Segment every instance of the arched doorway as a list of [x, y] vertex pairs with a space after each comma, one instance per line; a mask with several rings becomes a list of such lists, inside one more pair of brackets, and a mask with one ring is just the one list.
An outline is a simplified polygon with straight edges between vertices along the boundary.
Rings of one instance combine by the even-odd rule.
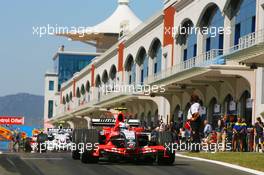
[[143, 111], [140, 116], [141, 125], [144, 126], [146, 126], [145, 115]]
[[154, 126], [157, 127], [159, 123], [158, 124], [159, 120], [158, 109], [156, 109], [154, 116]]
[[238, 112], [239, 116], [245, 119], [247, 124], [250, 125], [252, 124], [252, 101], [250, 93], [247, 91], [245, 91], [240, 98], [238, 108], [239, 106]]
[[217, 126], [217, 123], [218, 121], [221, 117], [221, 113], [220, 106], [217, 102], [217, 100], [214, 96], [214, 98], [212, 98], [209, 104], [208, 111], [207, 120], [208, 118], [209, 123], [211, 123], [214, 130]]
[[224, 100], [223, 105], [223, 109], [222, 113], [225, 115], [237, 115], [237, 106], [232, 95], [230, 94], [228, 94]]
[[149, 111], [147, 117], [147, 126], [152, 128], [153, 127], [153, 123], [151, 119], [151, 111]]

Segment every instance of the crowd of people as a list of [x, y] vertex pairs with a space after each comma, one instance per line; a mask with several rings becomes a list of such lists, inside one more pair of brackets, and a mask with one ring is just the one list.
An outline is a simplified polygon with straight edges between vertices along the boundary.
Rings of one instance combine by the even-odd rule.
[[[224, 146], [217, 151], [225, 151], [256, 152], [264, 152], [264, 124], [259, 116], [254, 126], [248, 126], [244, 118], [233, 116], [229, 116], [225, 115], [219, 118], [217, 122], [216, 126], [213, 127], [207, 120], [203, 120], [199, 112], [200, 105], [199, 104], [199, 99], [197, 95], [193, 95], [191, 98], [191, 107], [188, 112], [187, 121], [183, 123], [171, 122], [169, 124], [165, 124], [161, 119], [155, 127], [146, 129], [156, 132], [170, 131], [173, 133], [175, 142], [187, 143], [186, 142], [195, 143], [220, 144]], [[227, 143], [231, 146], [232, 150], [227, 150], [226, 147]]]

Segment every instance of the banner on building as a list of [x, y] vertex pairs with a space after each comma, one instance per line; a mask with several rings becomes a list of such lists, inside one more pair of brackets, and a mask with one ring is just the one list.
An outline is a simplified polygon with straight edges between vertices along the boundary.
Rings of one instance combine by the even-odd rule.
[[203, 106], [202, 106], [200, 110], [200, 114], [202, 115], [206, 115], [207, 113], [207, 108]]
[[229, 111], [236, 111], [236, 102], [235, 101], [231, 101], [229, 105]]
[[251, 104], [253, 104], [253, 100], [250, 98], [249, 97], [246, 101], [246, 107], [247, 109], [251, 109], [253, 105]]
[[217, 114], [221, 112], [221, 105], [219, 104], [215, 104], [214, 107], [214, 112], [213, 110], [214, 114]]
[[20, 117], [8, 116], [0, 116], [0, 125], [24, 125], [24, 117]]

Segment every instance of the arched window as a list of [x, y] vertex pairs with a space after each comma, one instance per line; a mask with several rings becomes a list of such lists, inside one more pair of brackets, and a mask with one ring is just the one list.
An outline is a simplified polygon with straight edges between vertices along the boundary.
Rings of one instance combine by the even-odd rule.
[[182, 52], [182, 60], [185, 61], [191, 58], [196, 57], [197, 53], [197, 32], [200, 32], [194, 28], [194, 26], [193, 22], [189, 19], [188, 19], [183, 22], [181, 30], [181, 34], [178, 35], [176, 40], [178, 41], [175, 41], [183, 47]]
[[64, 106], [66, 104], [66, 100], [64, 95], [63, 97], [63, 102]]
[[115, 80], [116, 79], [117, 71], [116, 66], [114, 65], [112, 65], [110, 69], [110, 76], [111, 80]]
[[70, 101], [69, 95], [67, 93], [66, 98], [66, 102], [69, 103]]
[[154, 75], [160, 72], [161, 72], [161, 68], [162, 64], [161, 66], [162, 58], [162, 47], [161, 43], [159, 39], [155, 38], [150, 48], [150, 49], [149, 53], [151, 58], [153, 59], [153, 71]]
[[125, 71], [127, 72], [128, 84], [131, 84], [135, 82], [136, 78], [135, 65], [134, 60], [132, 55], [129, 55], [126, 60], [125, 65]]
[[85, 95], [85, 88], [84, 84], [82, 84], [81, 89], [81, 95]]
[[76, 93], [77, 98], [80, 98], [81, 97], [80, 88], [78, 86]]
[[239, 43], [239, 39], [244, 36], [251, 33], [255, 32], [256, 28], [256, 0], [239, 0], [235, 2], [232, 3], [235, 3], [232, 10], [236, 12], [235, 16], [235, 23], [233, 27], [235, 32], [234, 37], [234, 45], [240, 44]]
[[97, 75], [96, 78], [96, 82], [95, 83], [96, 87], [100, 87], [101, 85], [101, 80], [100, 75]]
[[108, 76], [108, 74], [106, 70], [104, 70], [102, 77], [102, 82], [105, 84], [107, 84], [109, 79]]
[[145, 79], [148, 77], [148, 57], [146, 51], [143, 47], [141, 47], [138, 52], [136, 60], [137, 63], [140, 68], [140, 83], [143, 84]]
[[213, 49], [223, 49], [224, 33], [223, 28], [224, 30], [224, 16], [222, 16], [222, 14], [220, 10], [216, 4], [211, 4], [211, 5], [207, 7], [207, 8], [203, 14], [201, 20], [200, 18], [200, 22], [199, 26], [203, 28], [202, 32], [204, 35], [204, 41], [205, 45], [204, 50], [207, 52]]
[[72, 101], [73, 95], [71, 91], [70, 94], [70, 101]]
[[86, 86], [86, 92], [88, 92], [89, 94], [90, 90], [90, 83], [91, 82], [87, 81]]

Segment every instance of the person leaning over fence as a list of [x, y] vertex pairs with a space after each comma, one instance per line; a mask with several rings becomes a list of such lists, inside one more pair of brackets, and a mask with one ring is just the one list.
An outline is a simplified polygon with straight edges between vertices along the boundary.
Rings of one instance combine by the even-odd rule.
[[264, 124], [259, 116], [257, 119], [257, 123], [256, 121], [254, 129], [255, 143], [255, 151], [258, 152], [260, 151], [259, 148], [260, 146], [261, 148], [262, 153], [263, 151], [264, 153], [264, 144], [263, 146], [264, 139], [263, 132], [264, 128]]

